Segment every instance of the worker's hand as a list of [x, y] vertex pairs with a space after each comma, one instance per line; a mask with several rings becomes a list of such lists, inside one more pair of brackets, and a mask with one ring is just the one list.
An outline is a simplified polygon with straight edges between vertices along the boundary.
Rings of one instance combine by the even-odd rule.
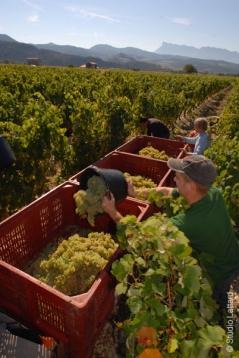
[[108, 196], [105, 195], [102, 202], [102, 206], [103, 210], [111, 216], [112, 215], [116, 212], [115, 201], [114, 195], [110, 192]]
[[156, 192], [160, 192], [165, 196], [172, 195], [173, 189], [172, 187], [165, 187], [157, 186], [156, 191]]
[[115, 200], [114, 196], [110, 191], [108, 194], [107, 192], [103, 199], [102, 203], [102, 207], [104, 211], [108, 214], [115, 223], [118, 224], [119, 222], [123, 217], [117, 210], [115, 204]]
[[196, 132], [195, 130], [191, 130], [188, 136], [189, 137], [195, 137], [197, 133]]
[[128, 195], [132, 197], [137, 197], [138, 193], [138, 191], [134, 189], [133, 183], [131, 179], [126, 179], [126, 181], [128, 185]]
[[183, 141], [181, 140], [183, 140], [183, 136], [179, 135], [174, 136], [179, 140]]

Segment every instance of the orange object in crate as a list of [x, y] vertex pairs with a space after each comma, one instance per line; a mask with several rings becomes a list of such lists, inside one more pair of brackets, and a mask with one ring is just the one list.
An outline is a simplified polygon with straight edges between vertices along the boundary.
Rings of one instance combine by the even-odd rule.
[[57, 343], [52, 337], [48, 337], [40, 336], [42, 342], [42, 346], [47, 349], [52, 351], [56, 347]]
[[[72, 182], [65, 182], [5, 220], [0, 223], [0, 284], [1, 288], [0, 303], [0, 310], [27, 327], [35, 330], [42, 336], [51, 337], [64, 343], [69, 357], [74, 358], [78, 357], [85, 358], [91, 357], [95, 343], [107, 318], [113, 309], [115, 298], [115, 291], [116, 279], [110, 272], [113, 261], [122, 255], [122, 251], [117, 249], [110, 261], [102, 271], [87, 293], [72, 297], [67, 296], [27, 274], [23, 271], [28, 267], [30, 261], [38, 257], [48, 243], [54, 239], [62, 237], [70, 237], [70, 227], [90, 228], [96, 231], [113, 233], [117, 228], [108, 215], [95, 218], [95, 227], [91, 228], [87, 221], [79, 218], [75, 211], [75, 202], [73, 196], [79, 189], [79, 185]], [[140, 221], [149, 207], [146, 203], [141, 203], [127, 198], [117, 205], [117, 209], [124, 215], [135, 215]]]

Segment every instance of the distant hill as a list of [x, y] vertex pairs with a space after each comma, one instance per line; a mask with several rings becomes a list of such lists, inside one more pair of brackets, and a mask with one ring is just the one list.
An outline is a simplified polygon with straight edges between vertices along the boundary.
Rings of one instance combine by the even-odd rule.
[[132, 47], [121, 48], [117, 48], [106, 44], [102, 44], [96, 45], [88, 49], [84, 49], [84, 48], [66, 45], [57, 45], [53, 43], [47, 44], [35, 44], [36, 48], [51, 50], [56, 51], [67, 54], [82, 56], [90, 56], [99, 57], [105, 60], [107, 60], [113, 56], [117, 56], [121, 53], [130, 56], [135, 59], [140, 60], [156, 61], [161, 59], [161, 56], [155, 53], [156, 52], [151, 52]]
[[[5, 62], [25, 64], [27, 63], [27, 58], [39, 58], [42, 60], [42, 64], [48, 66], [64, 66], [73, 65], [78, 67], [87, 62], [96, 62], [99, 67], [108, 67], [108, 61], [107, 63], [99, 58], [97, 58], [90, 56], [86, 57], [64, 54], [59, 52], [42, 49], [37, 48], [36, 46], [23, 43], [16, 42], [0, 41], [0, 62]], [[109, 63], [109, 67], [115, 67], [116, 64]]]
[[156, 71], [179, 72], [183, 72], [183, 69], [186, 64], [191, 64], [196, 67], [199, 73], [239, 75], [239, 64], [226, 62], [221, 60], [208, 60], [177, 55], [165, 54], [160, 54], [155, 52], [151, 52], [132, 47], [118, 48], [109, 45], [103, 44], [96, 45], [89, 49], [67, 45], [57, 45], [53, 43], [43, 44], [28, 44], [18, 42], [6, 35], [0, 35], [0, 62], [7, 63], [17, 63], [26, 64], [29, 57], [35, 57], [40, 58], [43, 65], [50, 66], [66, 66], [73, 65], [77, 67], [89, 62], [96, 62], [99, 68], [112, 68]]
[[112, 46], [100, 44], [94, 46], [90, 48], [91, 53], [96, 55], [100, 57], [104, 55], [106, 59], [108, 55], [109, 56], [115, 56], [119, 54], [119, 53], [123, 53], [126, 55], [130, 56], [135, 59], [142, 60], [154, 61], [158, 61], [162, 58], [157, 53], [151, 52], [132, 47], [118, 48]]
[[220, 60], [229, 62], [239, 64], [239, 53], [235, 51], [229, 51], [225, 49], [210, 47], [206, 47], [196, 48], [191, 46], [171, 44], [166, 42], [163, 42], [161, 47], [154, 52], [158, 54], [183, 56], [200, 59], [215, 60]]
[[5, 34], [0, 34], [0, 41], [1, 41], [16, 42], [18, 42], [9, 36]]
[[[89, 50], [83, 48], [67, 45], [62, 45], [62, 46], [54, 44], [55, 43], [50, 43], [43, 45], [44, 44], [39, 44], [33, 45], [40, 49], [44, 49], [58, 52], [70, 55], [81, 56], [85, 57], [89, 56], [93, 56], [92, 55]], [[59, 50], [60, 48], [60, 52]]]
[[[179, 55], [165, 54], [160, 54], [155, 52], [151, 52], [132, 47], [118, 48], [105, 44], [96, 45], [87, 50], [80, 47], [57, 45], [51, 43], [46, 45], [34, 45], [37, 47], [42, 48], [53, 49], [62, 53], [72, 53], [82, 56], [89, 55], [100, 58], [106, 61], [111, 61], [127, 65], [129, 67], [134, 68], [135, 66], [140, 69], [178, 71], [182, 71], [184, 66], [189, 63], [194, 65], [198, 70], [199, 72], [237, 74], [239, 73], [239, 69], [238, 64], [233, 63], [229, 63], [218, 58], [214, 60], [207, 60], [198, 58], [194, 56], [187, 57], [187, 55], [177, 54]], [[130, 58], [131, 62], [122, 57], [122, 53]]]

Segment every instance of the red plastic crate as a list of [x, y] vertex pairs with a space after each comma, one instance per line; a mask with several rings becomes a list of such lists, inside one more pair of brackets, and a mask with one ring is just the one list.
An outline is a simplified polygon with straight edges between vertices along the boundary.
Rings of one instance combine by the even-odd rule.
[[[139, 175], [144, 176], [153, 180], [157, 185], [164, 186], [168, 186], [172, 187], [175, 186], [174, 177], [174, 173], [167, 165], [167, 161], [161, 161], [150, 158], [139, 156], [131, 155], [127, 153], [115, 151], [104, 157], [92, 165], [100, 168], [111, 169], [115, 169], [119, 170], [123, 172], [127, 172], [131, 175]], [[149, 207], [145, 214], [143, 220], [152, 215], [156, 212], [162, 210], [155, 205], [149, 203]], [[80, 183], [80, 178], [84, 170], [81, 171], [69, 179], [71, 180], [75, 180]], [[144, 202], [135, 198], [131, 200], [137, 200], [140, 202]]]
[[[99, 168], [112, 169], [120, 170], [123, 173], [127, 172], [131, 175], [138, 175], [142, 176], [152, 179], [158, 186], [162, 180], [167, 181], [165, 176], [169, 170], [169, 168], [166, 161], [161, 161], [150, 158], [139, 156], [133, 156], [127, 153], [119, 152], [115, 151], [96, 162], [93, 165]], [[83, 170], [69, 179], [71, 180], [76, 180], [79, 182], [82, 174], [84, 170]]]
[[[175, 187], [174, 176], [174, 172], [167, 166], [167, 162], [141, 156], [131, 155], [127, 153], [115, 151], [104, 157], [92, 165], [102, 168], [111, 169], [115, 169], [119, 170], [123, 172], [127, 172], [131, 175], [139, 175], [144, 176], [153, 180], [157, 185], [162, 186]], [[156, 212], [162, 210], [155, 205], [149, 203], [149, 207], [143, 218], [144, 219], [152, 215]], [[71, 180], [75, 180], [80, 183], [80, 178], [83, 172], [83, 170], [69, 179]], [[138, 200], [140, 202], [144, 201]]]
[[[0, 310], [29, 328], [34, 329], [44, 336], [50, 336], [65, 343], [69, 358], [89, 358], [92, 354], [96, 341], [105, 321], [111, 312], [115, 301], [115, 288], [116, 282], [115, 278], [110, 272], [112, 262], [123, 254], [119, 248], [95, 281], [87, 293], [72, 297], [65, 295], [27, 274], [23, 271], [27, 268], [30, 260], [34, 260], [52, 239], [62, 237], [71, 226], [82, 228], [91, 228], [87, 221], [79, 218], [75, 211], [75, 203], [72, 195], [79, 189], [78, 184], [71, 182], [65, 182], [7, 219], [0, 223], [0, 284], [1, 288], [0, 303]], [[137, 220], [141, 220], [149, 206], [145, 203], [127, 199], [117, 204], [117, 209], [124, 215], [131, 214], [137, 216]], [[107, 214], [95, 219], [95, 226], [93, 230], [113, 233], [117, 228]]]
[[179, 141], [149, 136], [145, 136], [141, 135], [143, 136], [138, 136], [132, 140], [124, 144], [116, 149], [116, 151], [125, 152], [135, 155], [138, 155], [138, 152], [142, 149], [148, 146], [151, 146], [156, 149], [160, 151], [165, 151], [165, 152], [169, 157], [180, 158], [184, 156], [182, 148], [184, 148], [186, 144]]

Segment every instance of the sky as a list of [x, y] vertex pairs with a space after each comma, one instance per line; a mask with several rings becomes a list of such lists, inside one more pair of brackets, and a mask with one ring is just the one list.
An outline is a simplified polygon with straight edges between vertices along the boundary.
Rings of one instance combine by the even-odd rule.
[[120, 0], [89, 0], [85, 1], [77, 0], [0, 0], [0, 34], [5, 34], [20, 42], [35, 44], [46, 44], [51, 42], [60, 45], [71, 45], [88, 49], [97, 44], [107, 44], [118, 48], [133, 47], [152, 52], [161, 47], [163, 42], [180, 45], [192, 46], [198, 48], [210, 46], [239, 52], [239, 0]]

